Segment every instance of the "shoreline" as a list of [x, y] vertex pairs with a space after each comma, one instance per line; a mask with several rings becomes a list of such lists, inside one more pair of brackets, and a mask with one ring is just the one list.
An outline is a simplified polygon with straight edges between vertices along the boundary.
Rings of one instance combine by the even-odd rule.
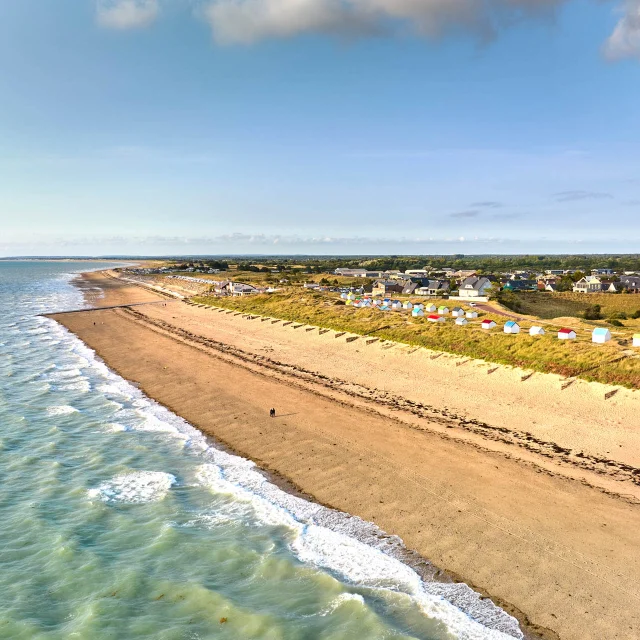
[[[170, 409], [176, 413], [208, 435], [213, 435], [216, 442], [222, 442], [226, 447], [244, 457], [254, 460], [259, 467], [266, 470], [269, 473], [274, 473], [273, 477], [277, 479], [282, 477], [286, 489], [294, 489], [294, 495], [298, 490], [302, 491], [302, 495], [307, 499], [310, 497], [320, 504], [329, 505], [341, 512], [347, 513], [351, 513], [362, 518], [366, 521], [370, 521], [376, 523], [383, 531], [389, 531], [393, 534], [397, 533], [403, 538], [408, 549], [417, 549], [416, 553], [423, 557], [432, 559], [435, 567], [447, 565], [437, 561], [432, 554], [428, 553], [428, 547], [425, 552], [424, 545], [415, 545], [404, 535], [398, 530], [398, 526], [402, 525], [402, 518], [392, 526], [384, 526], [385, 518], [370, 517], [365, 510], [364, 515], [361, 508], [344, 508], [344, 502], [348, 502], [344, 495], [340, 492], [338, 504], [333, 500], [327, 500], [327, 494], [326, 487], [322, 487], [320, 492], [308, 489], [313, 489], [313, 482], [300, 482], [300, 478], [287, 471], [287, 465], [283, 462], [281, 465], [279, 456], [272, 457], [262, 456], [263, 452], [253, 450], [245, 438], [236, 438], [233, 433], [226, 432], [222, 427], [214, 428], [213, 425], [200, 425], [201, 420], [191, 418], [178, 408], [172, 400], [179, 400], [174, 391], [167, 394], [165, 389], [164, 393], [154, 390], [152, 381], [145, 380], [140, 380], [141, 375], [132, 375], [131, 367], [132, 363], [128, 361], [122, 369], [128, 369], [125, 371], [115, 365], [116, 355], [111, 349], [107, 348], [109, 340], [104, 341], [105, 336], [102, 334], [102, 340], [97, 340], [97, 342], [105, 342], [103, 348], [96, 348], [96, 340], [97, 336], [92, 334], [91, 330], [84, 322], [80, 317], [82, 311], [75, 316], [70, 313], [70, 317], [60, 318], [59, 321], [77, 335], [91, 347], [98, 355], [104, 359], [107, 364], [125, 378], [138, 382], [140, 387], [145, 393]], [[124, 327], [131, 327], [135, 326], [141, 335], [147, 336], [146, 341], [152, 340], [148, 337], [154, 333], [150, 327], [141, 327], [141, 323], [139, 319], [124, 316], [130, 315], [121, 310], [114, 311], [92, 311], [92, 314], [104, 314], [104, 318], [111, 324], [117, 324], [117, 327], [111, 328], [118, 333]], [[537, 637], [555, 638], [560, 637], [556, 632], [548, 630], [546, 634], [544, 628], [551, 625], [537, 625], [531, 622], [524, 614], [516, 615], [526, 629], [526, 625], [530, 631], [533, 630], [544, 635]], [[510, 613], [517, 613], [516, 605], [509, 605], [510, 600], [499, 595], [494, 595], [492, 600], [497, 603]], [[487, 588], [478, 588], [475, 584], [483, 584], [483, 582], [471, 577], [461, 580], [485, 596], [487, 592], [494, 593], [494, 590]], [[402, 425], [394, 424], [393, 426], [396, 432], [404, 437], [417, 442], [416, 438], [425, 438], [426, 434], [423, 433], [407, 435], [403, 430]], [[120, 293], [122, 297], [131, 301], [136, 295], [139, 299], [141, 295], [141, 287], [131, 287], [129, 291], [125, 294]], [[459, 576], [469, 576], [469, 573], [448, 569], [444, 572], [455, 581], [459, 580]], [[191, 351], [197, 351], [193, 346], [183, 345], [177, 345], [174, 347], [184, 355]], [[175, 305], [182, 307], [188, 306], [180, 303], [163, 301], [157, 300], [163, 305], [174, 305], [171, 309], [176, 309]], [[583, 634], [569, 633], [566, 637], [584, 638], [589, 637], [598, 637], [597, 635], [589, 636]], [[488, 453], [472, 452], [467, 451], [466, 455], [486, 456]], [[153, 307], [158, 307], [154, 310], [159, 313], [164, 312], [164, 308], [151, 305], [145, 309], [149, 310]], [[389, 422], [389, 418], [383, 416], [375, 417], [376, 421], [385, 422]], [[255, 372], [248, 374], [246, 370], [243, 377], [241, 374], [234, 374], [246, 379], [248, 375], [255, 375]], [[122, 283], [112, 283], [114, 289], [122, 287]], [[629, 636], [612, 634], [608, 637], [615, 637], [624, 638]], [[402, 506], [403, 500], [398, 498], [396, 507]], [[337, 412], [341, 405], [334, 400], [332, 404], [336, 404], [336, 410]], [[281, 381], [272, 383], [278, 387], [282, 387]], [[216, 356], [210, 353], [205, 356], [210, 360], [212, 355]], [[385, 478], [377, 478], [377, 480], [382, 482], [381, 487]], [[271, 379], [275, 377], [269, 374], [266, 379]], [[321, 401], [314, 398], [312, 402], [319, 402]], [[144, 373], [136, 370], [136, 374]], [[198, 353], [198, 359], [203, 354]], [[389, 468], [395, 468], [395, 463]], [[326, 396], [322, 401], [327, 402]], [[375, 522], [381, 518], [382, 522]], [[513, 462], [509, 461], [510, 464], [518, 464]], [[298, 469], [293, 469], [297, 472], [301, 471]], [[164, 340], [162, 344], [168, 344]], [[306, 437], [310, 437], [306, 431]], [[414, 554], [410, 550], [408, 554]], [[106, 351], [111, 351], [107, 355]], [[146, 351], [144, 355], [149, 355]], [[343, 413], [346, 405], [342, 409]], [[272, 447], [274, 443], [269, 443]], [[380, 510], [375, 507], [375, 511]], [[75, 330], [74, 327], [68, 325], [75, 325]], [[156, 333], [157, 337], [161, 334]], [[435, 443], [432, 439], [431, 444]], [[586, 631], [583, 627], [582, 632]], [[134, 288], [138, 291], [132, 291]], [[430, 458], [427, 455], [425, 459]], [[157, 326], [155, 331], [158, 332]], [[161, 357], [158, 362], [162, 361]], [[373, 416], [370, 420], [374, 420]], [[506, 460], [504, 464], [508, 464]], [[129, 287], [128, 284], [124, 287]], [[390, 488], [385, 485], [385, 488]], [[191, 412], [186, 411], [187, 414]], [[396, 521], [398, 514], [396, 514]]]

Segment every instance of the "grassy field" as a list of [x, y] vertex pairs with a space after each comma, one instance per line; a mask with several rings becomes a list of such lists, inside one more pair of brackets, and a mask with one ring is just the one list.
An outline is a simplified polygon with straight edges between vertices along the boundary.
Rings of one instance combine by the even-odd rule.
[[[618, 384], [633, 388], [640, 388], [640, 357], [629, 352], [630, 337], [627, 331], [617, 334], [615, 339], [605, 345], [592, 345], [589, 329], [579, 331], [579, 339], [575, 341], [559, 341], [553, 330], [560, 327], [546, 326], [547, 335], [535, 338], [528, 335], [529, 323], [522, 323], [522, 332], [518, 335], [505, 335], [500, 328], [506, 319], [486, 313], [466, 326], [455, 326], [452, 318], [448, 318], [446, 323], [436, 325], [423, 318], [413, 318], [407, 312], [382, 312], [376, 309], [358, 309], [342, 304], [335, 298], [322, 294], [298, 290], [283, 293], [232, 298], [201, 296], [194, 298], [195, 302], [307, 324], [379, 338], [514, 366], [611, 384]], [[479, 324], [482, 317], [493, 317], [500, 326], [492, 331], [481, 330]]]
[[545, 319], [550, 319], [558, 317], [580, 317], [589, 306], [600, 305], [602, 314], [604, 318], [612, 317], [621, 312], [629, 316], [640, 309], [640, 296], [631, 294], [612, 294], [604, 293], [584, 294], [569, 292], [524, 292], [515, 294], [520, 305], [519, 312]]

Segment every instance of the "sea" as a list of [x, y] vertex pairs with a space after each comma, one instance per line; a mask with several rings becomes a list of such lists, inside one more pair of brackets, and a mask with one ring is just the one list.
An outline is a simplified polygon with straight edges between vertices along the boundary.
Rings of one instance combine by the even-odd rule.
[[115, 373], [75, 336], [43, 314], [86, 307], [82, 294], [72, 285], [79, 272], [114, 266], [96, 262], [0, 261], [0, 639], [172, 640], [366, 640], [401, 639], [444, 640], [506, 640], [524, 638], [516, 620], [463, 584], [447, 584], [423, 578], [404, 558], [401, 542], [360, 519], [314, 504], [279, 488], [252, 462], [225, 451], [179, 417], [152, 400]]

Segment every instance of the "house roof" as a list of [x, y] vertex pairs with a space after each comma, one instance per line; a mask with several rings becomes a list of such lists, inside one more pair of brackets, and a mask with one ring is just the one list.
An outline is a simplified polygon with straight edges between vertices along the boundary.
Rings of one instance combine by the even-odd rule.
[[460, 288], [464, 289], [468, 289], [479, 290], [485, 286], [490, 285], [490, 282], [487, 278], [481, 277], [472, 276], [467, 278], [461, 283]]
[[606, 334], [610, 333], [609, 329], [604, 327], [598, 327], [593, 330], [593, 334]]
[[435, 319], [440, 320], [440, 316], [433, 314], [432, 314], [428, 316], [430, 319]]
[[575, 333], [575, 331], [571, 329], [567, 328], [561, 328], [558, 333], [567, 334], [571, 333]]
[[507, 327], [520, 326], [514, 321], [508, 321], [505, 323], [505, 327]]
[[493, 323], [495, 324], [496, 323], [492, 320], [490, 319], [486, 319], [482, 321], [482, 324], [486, 324]]

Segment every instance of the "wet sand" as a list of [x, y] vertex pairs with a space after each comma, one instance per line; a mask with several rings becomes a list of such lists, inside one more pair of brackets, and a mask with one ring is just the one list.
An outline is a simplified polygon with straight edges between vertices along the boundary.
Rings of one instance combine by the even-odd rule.
[[[267, 469], [281, 475], [320, 502], [372, 521], [389, 533], [401, 536], [408, 547], [489, 594], [497, 603], [508, 603], [526, 614], [531, 625], [549, 636], [567, 639], [640, 638], [640, 506], [633, 501], [635, 485], [629, 477], [614, 478], [545, 455], [512, 442], [492, 438], [463, 425], [470, 419], [448, 409], [439, 396], [423, 411], [415, 404], [403, 407], [365, 396], [359, 378], [331, 385], [332, 377], [323, 373], [341, 361], [343, 345], [333, 347], [334, 358], [327, 362], [327, 349], [313, 346], [329, 334], [312, 338], [305, 327], [277, 329], [282, 332], [308, 333], [304, 356], [312, 365], [304, 369], [286, 349], [250, 327], [272, 324], [156, 298], [156, 303], [134, 307], [58, 315], [57, 319], [91, 346], [112, 368], [197, 427]], [[137, 287], [110, 282], [101, 305], [143, 302], [156, 295]], [[481, 390], [488, 403], [500, 385], [493, 381]], [[628, 488], [628, 499], [613, 495], [614, 482]], [[270, 406], [276, 406], [280, 415], [273, 421], [267, 414]], [[235, 344], [244, 336], [245, 351]], [[359, 358], [354, 347], [350, 360]]]

